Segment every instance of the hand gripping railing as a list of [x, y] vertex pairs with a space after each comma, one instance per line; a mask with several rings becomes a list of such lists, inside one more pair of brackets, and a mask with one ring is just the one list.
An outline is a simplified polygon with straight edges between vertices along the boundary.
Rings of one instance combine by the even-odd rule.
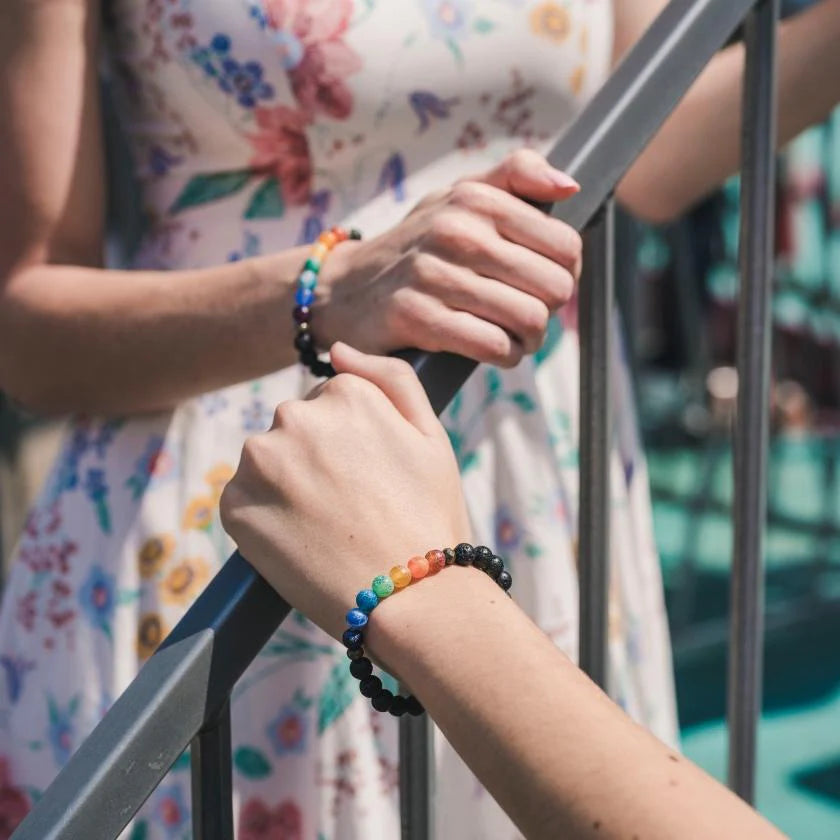
[[[609, 340], [613, 293], [611, 195], [616, 185], [703, 68], [744, 19], [747, 60], [744, 107], [742, 254], [742, 296], [738, 361], [741, 376], [736, 437], [735, 556], [733, 568], [729, 689], [730, 783], [748, 801], [753, 793], [755, 738], [760, 692], [762, 620], [761, 554], [764, 506], [769, 344], [769, 308], [774, 128], [774, 49], [779, 0], [672, 0], [550, 154], [551, 162], [573, 175], [583, 187], [576, 197], [552, 208], [555, 215], [585, 232], [586, 268], [580, 291], [581, 384], [580, 597], [580, 657], [582, 666], [600, 685], [606, 683], [606, 603], [609, 545]], [[236, 551], [68, 763], [14, 835], [14, 840], [102, 840], [117, 836], [190, 743], [193, 780], [193, 835], [196, 840], [233, 840], [229, 698], [234, 685], [291, 609]], [[425, 719], [401, 720], [401, 797], [403, 836], [415, 840], [431, 836], [429, 731]], [[407, 353], [438, 414], [444, 409], [476, 364], [454, 355]]]

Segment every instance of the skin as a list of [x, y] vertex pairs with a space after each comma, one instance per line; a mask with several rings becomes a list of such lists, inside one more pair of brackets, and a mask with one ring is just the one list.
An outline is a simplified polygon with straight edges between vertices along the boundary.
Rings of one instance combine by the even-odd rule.
[[[745, 838], [774, 840], [782, 835], [738, 798], [634, 723], [570, 662], [491, 579], [474, 569], [452, 566], [382, 602], [373, 613], [366, 635], [366, 648], [413, 689], [458, 752], [528, 838], [670, 839]], [[358, 590], [380, 573], [418, 553], [470, 539], [455, 459], [444, 433], [410, 367], [397, 360], [364, 355], [342, 344], [333, 349], [333, 362], [341, 374], [305, 400], [278, 407], [273, 429], [246, 442], [238, 471], [221, 498], [222, 522], [249, 558], [278, 592], [336, 638], [344, 628], [343, 617]], [[330, 482], [321, 480], [329, 468]]]
[[[92, 0], [4, 0], [0, 10], [0, 192], [0, 387], [26, 405], [43, 412], [131, 413], [168, 408], [188, 397], [271, 372], [294, 361], [289, 311], [294, 280], [305, 253], [301, 248], [203, 270], [168, 272], [126, 272], [102, 270], [104, 196], [96, 62], [100, 5]], [[317, 316], [319, 337], [325, 344], [339, 338], [380, 354], [409, 345], [428, 350], [456, 350], [480, 360], [510, 366], [540, 343], [548, 315], [567, 299], [580, 267], [580, 239], [558, 220], [536, 221], [533, 209], [513, 196], [550, 201], [566, 198], [576, 189], [532, 153], [520, 153], [495, 169], [428, 198], [394, 229], [368, 242], [342, 244], [325, 264]], [[718, 56], [620, 187], [619, 196], [633, 211], [654, 220], [678, 213], [736, 168], [739, 131], [738, 96], [743, 54], [735, 47]], [[840, 0], [828, 0], [782, 27], [780, 84], [783, 139], [824, 116], [837, 99], [840, 82], [835, 45], [840, 34]], [[664, 3], [660, 0], [616, 0], [616, 58], [632, 44]]]

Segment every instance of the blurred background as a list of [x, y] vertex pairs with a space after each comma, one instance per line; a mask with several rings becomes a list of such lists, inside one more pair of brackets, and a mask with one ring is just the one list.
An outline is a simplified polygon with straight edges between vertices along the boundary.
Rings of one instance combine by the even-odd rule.
[[[758, 808], [795, 839], [826, 840], [840, 838], [840, 110], [826, 123], [803, 134], [780, 155], [778, 169], [776, 271], [774, 301], [774, 370], [768, 498], [764, 708], [759, 741]], [[627, 355], [631, 359], [651, 478], [656, 535], [662, 563], [673, 642], [683, 747], [687, 755], [723, 780], [726, 766], [725, 699], [728, 587], [731, 552], [732, 456], [729, 437], [738, 385], [734, 367], [739, 185], [735, 178], [680, 222], [654, 230], [620, 214], [618, 225], [617, 282]], [[29, 502], [43, 480], [60, 440], [61, 423], [24, 414], [0, 394], [0, 557], [5, 567]], [[110, 262], [117, 264], [130, 254], [141, 227], [129, 167], [111, 110], [105, 81], [105, 131], [113, 188], [110, 198]], [[792, 0], [784, 4], [789, 13], [809, 4], [808, 0]]]

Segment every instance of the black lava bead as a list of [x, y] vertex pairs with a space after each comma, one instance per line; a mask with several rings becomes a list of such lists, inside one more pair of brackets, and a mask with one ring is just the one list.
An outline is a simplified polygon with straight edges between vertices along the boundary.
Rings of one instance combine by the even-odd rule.
[[356, 229], [351, 229], [349, 232], [349, 239], [354, 240], [361, 240], [362, 236], [360, 231]]
[[313, 376], [326, 378], [327, 377], [331, 377], [335, 375], [335, 371], [332, 365], [328, 362], [323, 361], [317, 358], [310, 366]]
[[300, 358], [301, 362], [306, 366], [311, 367], [314, 363], [318, 361], [318, 357], [316, 351], [311, 348], [300, 352]]
[[375, 710], [381, 712], [388, 712], [390, 709], [394, 699], [393, 693], [387, 689], [382, 689], [371, 700], [372, 705]]
[[382, 689], [382, 682], [377, 676], [370, 676], [360, 681], [359, 686], [360, 693], [367, 698], [371, 698], [377, 695]]
[[364, 657], [364, 649], [361, 647], [357, 648], [349, 649], [347, 651], [347, 656], [351, 661], [355, 661], [360, 659]]
[[504, 568], [503, 560], [497, 556], [493, 556], [487, 563], [485, 570], [486, 572], [493, 580], [497, 580], [497, 579]]
[[348, 649], [361, 648], [362, 646], [363, 635], [360, 631], [349, 627], [342, 635], [342, 642]]
[[351, 663], [350, 670], [351, 675], [358, 680], [364, 679], [372, 674], [373, 668], [371, 661], [366, 658], [362, 658]]
[[446, 565], [449, 566], [455, 564], [455, 553], [454, 549], [450, 548], [444, 548], [443, 550], [446, 560]]
[[390, 714], [396, 717], [399, 717], [403, 715], [407, 712], [407, 700], [402, 696], [396, 694], [393, 698], [389, 711]]
[[473, 564], [476, 569], [485, 570], [488, 562], [493, 557], [493, 553], [487, 546], [476, 546], [474, 553]]
[[311, 333], [305, 330], [299, 331], [294, 340], [294, 345], [298, 351], [302, 352], [309, 350], [313, 347], [313, 339]]
[[410, 695], [406, 700], [407, 712], [413, 716], [418, 716], [423, 714], [425, 710], [420, 702], [414, 695]]
[[512, 578], [510, 574], [507, 570], [502, 570], [498, 576], [496, 580], [502, 589], [507, 592], [510, 588], [512, 584]]
[[473, 546], [467, 543], [460, 543], [455, 548], [455, 562], [460, 565], [465, 566], [471, 565], [473, 561], [475, 552]]

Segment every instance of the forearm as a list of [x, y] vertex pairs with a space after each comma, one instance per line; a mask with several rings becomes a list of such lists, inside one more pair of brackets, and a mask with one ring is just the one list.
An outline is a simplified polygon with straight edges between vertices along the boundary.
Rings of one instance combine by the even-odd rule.
[[207, 269], [166, 272], [102, 270], [84, 267], [37, 265], [22, 270], [7, 281], [0, 298], [0, 387], [26, 405], [47, 412], [129, 413], [167, 408], [188, 397], [259, 376], [295, 362], [291, 316], [296, 277], [308, 249], [294, 248], [274, 256], [245, 260]]
[[625, 838], [635, 836], [650, 838], [775, 838], [781, 835], [733, 795], [632, 722], [566, 658], [489, 579], [472, 570], [453, 567], [383, 603], [376, 611], [367, 636], [372, 650], [384, 663], [390, 663], [413, 689], [458, 752], [528, 838], [580, 837]]
[[[665, 221], [678, 215], [735, 172], [740, 167], [741, 102], [744, 55], [743, 45], [736, 44], [723, 51], [712, 61], [619, 186], [618, 195], [634, 212], [653, 221]], [[807, 127], [824, 119], [840, 100], [840, 0], [825, 0], [818, 5], [781, 24], [779, 32], [778, 83], [778, 140], [780, 145], [786, 143]]]

